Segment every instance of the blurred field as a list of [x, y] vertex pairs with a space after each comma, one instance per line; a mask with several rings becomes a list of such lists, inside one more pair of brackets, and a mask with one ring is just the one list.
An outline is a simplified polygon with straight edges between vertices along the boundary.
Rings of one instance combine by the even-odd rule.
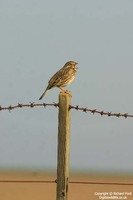
[[[55, 200], [56, 198], [56, 183], [22, 183], [0, 182], [0, 200], [51, 200]], [[117, 195], [118, 197], [122, 196], [123, 198], [124, 199], [133, 200], [133, 185], [104, 185], [96, 184], [98, 185], [88, 184], [69, 184], [69, 200], [96, 200], [100, 199], [98, 195], [97, 196], [98, 192], [121, 192], [125, 192], [124, 195]], [[133, 177], [127, 176], [110, 176], [96, 175], [92, 174], [94, 175], [71, 175], [70, 177], [70, 181], [82, 181], [103, 182], [114, 182], [129, 183], [133, 183]], [[10, 172], [0, 172], [0, 181], [3, 180], [54, 180], [57, 178], [53, 175], [33, 172], [34, 173], [30, 173]]]

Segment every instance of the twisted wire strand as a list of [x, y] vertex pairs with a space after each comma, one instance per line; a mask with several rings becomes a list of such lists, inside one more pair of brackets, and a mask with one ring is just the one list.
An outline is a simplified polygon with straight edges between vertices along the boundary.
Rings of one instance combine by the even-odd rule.
[[[107, 111], [100, 111], [96, 109], [90, 109], [86, 107], [81, 107], [78, 105], [74, 106], [70, 105], [69, 108], [70, 109], [75, 109], [73, 110], [81, 111], [86, 113], [88, 112], [94, 114], [98, 114], [102, 116], [114, 117], [118, 117], [131, 118], [133, 117], [133, 114], [123, 113], [114, 113]], [[59, 108], [59, 104], [57, 103], [33, 103], [35, 102], [31, 103], [31, 101], [29, 104], [25, 104], [19, 103], [17, 105], [4, 107], [0, 106], [0, 111], [7, 110], [10, 112], [11, 111], [18, 108], [22, 108], [27, 107], [27, 108], [42, 107], [52, 107], [52, 106], [57, 108], [58, 106]]]

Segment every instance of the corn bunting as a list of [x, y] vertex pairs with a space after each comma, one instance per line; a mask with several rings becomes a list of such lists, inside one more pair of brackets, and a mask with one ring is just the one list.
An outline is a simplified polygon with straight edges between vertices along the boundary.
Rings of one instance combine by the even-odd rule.
[[48, 85], [46, 89], [42, 95], [39, 99], [40, 101], [43, 98], [47, 91], [55, 87], [56, 87], [60, 88], [62, 92], [67, 93], [68, 93], [70, 92], [66, 90], [62, 87], [64, 87], [70, 84], [74, 79], [78, 68], [77, 65], [79, 63], [77, 63], [73, 61], [71, 61], [67, 62], [58, 72], [54, 74], [50, 80], [49, 79]]

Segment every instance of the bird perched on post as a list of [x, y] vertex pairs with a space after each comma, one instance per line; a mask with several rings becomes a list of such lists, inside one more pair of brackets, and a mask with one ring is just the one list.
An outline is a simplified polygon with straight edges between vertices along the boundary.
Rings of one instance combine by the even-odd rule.
[[56, 87], [60, 88], [62, 92], [66, 93], [70, 93], [68, 91], [63, 88], [64, 87], [70, 84], [74, 79], [78, 68], [77, 65], [79, 63], [72, 61], [67, 62], [58, 72], [54, 74], [50, 80], [49, 79], [48, 85], [46, 89], [42, 95], [39, 99], [40, 101], [43, 98], [47, 91], [55, 87]]

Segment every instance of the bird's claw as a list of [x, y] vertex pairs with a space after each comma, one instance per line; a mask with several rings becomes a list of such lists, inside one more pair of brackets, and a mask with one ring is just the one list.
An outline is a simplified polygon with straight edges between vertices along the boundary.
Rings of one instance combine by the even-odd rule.
[[72, 95], [70, 91], [66, 90], [63, 90], [60, 92], [68, 94], [72, 97]]

